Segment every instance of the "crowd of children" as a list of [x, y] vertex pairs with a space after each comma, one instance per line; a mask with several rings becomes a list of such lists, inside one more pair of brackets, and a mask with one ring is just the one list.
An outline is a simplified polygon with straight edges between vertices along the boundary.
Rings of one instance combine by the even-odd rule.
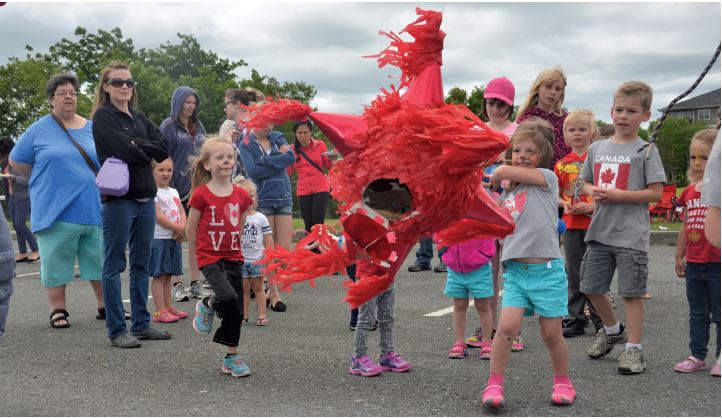
[[[490, 193], [515, 221], [515, 232], [501, 240], [477, 239], [449, 246], [442, 258], [449, 270], [443, 294], [453, 299], [453, 343], [446, 356], [459, 360], [469, 355], [468, 347], [480, 347], [479, 358], [490, 361], [488, 381], [481, 395], [481, 403], [490, 408], [505, 407], [505, 374], [512, 351], [522, 350], [521, 327], [524, 316], [539, 315], [540, 336], [548, 350], [552, 369], [551, 402], [556, 405], [569, 405], [575, 402], [576, 390], [569, 376], [569, 354], [565, 337], [583, 335], [588, 322], [585, 308], [589, 310], [597, 335], [585, 354], [594, 359], [608, 355], [616, 345], [623, 345], [616, 370], [623, 374], [643, 373], [647, 362], [642, 346], [644, 315], [642, 297], [647, 291], [649, 232], [648, 202], [660, 200], [666, 177], [657, 148], [648, 153], [637, 129], [651, 117], [652, 88], [641, 82], [625, 82], [614, 92], [611, 113], [614, 129], [612, 137], [598, 139], [596, 117], [589, 110], [564, 111], [563, 104], [567, 79], [560, 67], [541, 71], [512, 123], [515, 87], [507, 77], [491, 79], [485, 92], [483, 114], [490, 127], [508, 135], [511, 145], [488, 170], [481, 193]], [[238, 174], [236, 149], [230, 136], [207, 139], [192, 163], [192, 182], [187, 216], [177, 191], [169, 186], [173, 171], [172, 159], [152, 163], [156, 186], [156, 224], [149, 265], [156, 322], [175, 322], [189, 315], [171, 305], [171, 277], [182, 275], [181, 241], [188, 239], [191, 269], [200, 269], [214, 293], [197, 302], [192, 325], [197, 333], [211, 333], [216, 315], [222, 320], [212, 339], [227, 350], [220, 369], [238, 378], [252, 373], [238, 353], [242, 325], [249, 322], [251, 291], [256, 295], [258, 327], [268, 325], [263, 273], [260, 263], [266, 248], [274, 246], [270, 221], [257, 210], [256, 184]], [[690, 356], [673, 367], [677, 371], [687, 373], [707, 369], [707, 350], [712, 322], [717, 326], [715, 361], [710, 374], [720, 376], [720, 251], [705, 239], [704, 219], [708, 211], [700, 196], [705, 167], [720, 127], [699, 132], [691, 141], [689, 152], [689, 185], [682, 194], [684, 229], [679, 235], [675, 265], [676, 275], [685, 279], [689, 311]], [[359, 307], [350, 325], [354, 333], [350, 375], [375, 376], [385, 371], [408, 372], [413, 366], [397, 352], [393, 341], [395, 293], [393, 286]], [[12, 294], [12, 272], [6, 222], [0, 213], [0, 276], [0, 303]], [[623, 300], [626, 324], [621, 323], [607, 297], [615, 271], [618, 279], [617, 293]], [[368, 353], [367, 334], [378, 327], [380, 331], [380, 356], [378, 364]], [[473, 336], [466, 338], [467, 311], [471, 297], [480, 322]], [[368, 261], [360, 261], [352, 268], [367, 277], [378, 268]], [[0, 304], [0, 338], [2, 334], [8, 304]]]

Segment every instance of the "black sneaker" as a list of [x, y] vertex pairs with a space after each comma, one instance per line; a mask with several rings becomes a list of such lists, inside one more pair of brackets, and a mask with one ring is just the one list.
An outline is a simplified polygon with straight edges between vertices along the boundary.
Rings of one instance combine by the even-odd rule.
[[167, 332], [157, 330], [149, 326], [149, 327], [139, 331], [135, 331], [131, 332], [132, 336], [139, 340], [165, 340], [171, 338], [171, 334]]
[[585, 323], [577, 321], [572, 321], [567, 324], [563, 329], [563, 337], [568, 338], [585, 335]]
[[423, 266], [417, 263], [414, 263], [408, 267], [408, 271], [411, 272], [416, 272], [432, 270], [430, 266]]
[[442, 262], [441, 262], [432, 270], [437, 273], [443, 273], [447, 272], [447, 266]]

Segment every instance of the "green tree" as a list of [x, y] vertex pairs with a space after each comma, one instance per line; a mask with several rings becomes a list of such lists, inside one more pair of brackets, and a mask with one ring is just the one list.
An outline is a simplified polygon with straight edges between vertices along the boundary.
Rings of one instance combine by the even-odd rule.
[[[686, 173], [688, 166], [689, 146], [692, 138], [696, 132], [708, 128], [707, 124], [703, 122], [690, 123], [686, 118], [667, 118], [660, 129], [656, 143], [667, 175], [668, 182], [680, 185], [685, 185], [689, 182], [686, 177]], [[653, 131], [658, 121], [652, 121], [649, 125], [649, 133]]]

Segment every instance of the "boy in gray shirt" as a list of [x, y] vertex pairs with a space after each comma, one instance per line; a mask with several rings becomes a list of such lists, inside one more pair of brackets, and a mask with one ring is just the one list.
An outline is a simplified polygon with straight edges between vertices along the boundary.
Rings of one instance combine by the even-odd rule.
[[[618, 372], [624, 374], [637, 374], [644, 371], [646, 361], [641, 345], [643, 317], [642, 295], [646, 293], [649, 238], [649, 223], [648, 202], [660, 200], [666, 178], [658, 151], [655, 147], [647, 160], [646, 156], [647, 150], [637, 151], [647, 143], [638, 137], [637, 131], [641, 123], [649, 120], [651, 115], [652, 89], [644, 83], [635, 81], [622, 84], [615, 92], [611, 115], [615, 130], [613, 138], [592, 144], [583, 167], [581, 177], [585, 183], [583, 191], [595, 200], [596, 208], [584, 242], [588, 244], [581, 271], [581, 289], [592, 302], [604, 324], [603, 328], [597, 332], [596, 340], [586, 352], [590, 358], [601, 358], [610, 352], [616, 344], [625, 343], [625, 348], [619, 358]], [[605, 294], [609, 289], [616, 266], [618, 274], [618, 293], [623, 298], [628, 327], [620, 324], [610, 303]]]

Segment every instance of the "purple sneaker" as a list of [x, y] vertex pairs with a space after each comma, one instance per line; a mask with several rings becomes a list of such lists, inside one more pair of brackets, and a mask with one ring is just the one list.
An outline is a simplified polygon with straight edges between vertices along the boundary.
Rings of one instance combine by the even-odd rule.
[[411, 370], [412, 364], [403, 358], [396, 352], [392, 352], [388, 354], [381, 356], [380, 361], [381, 368], [385, 371], [401, 372], [405, 372]]
[[351, 367], [349, 369], [349, 373], [353, 375], [359, 375], [367, 377], [375, 376], [381, 374], [384, 370], [381, 366], [375, 363], [367, 354], [359, 358], [352, 357]]

